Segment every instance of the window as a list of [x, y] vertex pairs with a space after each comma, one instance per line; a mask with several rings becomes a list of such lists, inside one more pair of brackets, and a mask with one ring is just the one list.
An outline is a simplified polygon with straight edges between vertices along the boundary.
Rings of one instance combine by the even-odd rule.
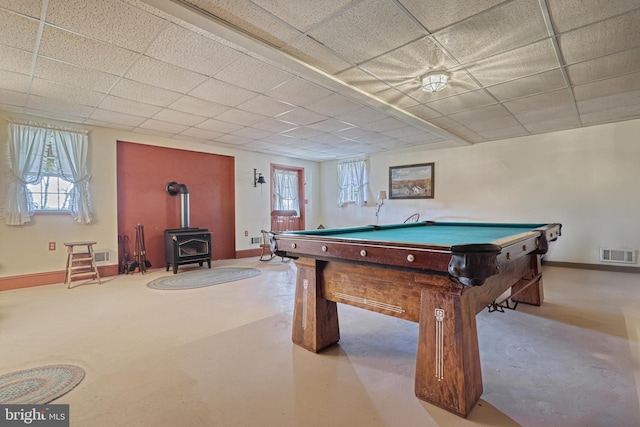
[[298, 173], [296, 170], [274, 169], [274, 183], [273, 187], [274, 195], [274, 210], [295, 210], [299, 216], [300, 215], [298, 181]]
[[88, 148], [88, 131], [76, 130], [13, 120], [8, 124], [7, 157], [9, 176], [4, 211], [6, 225], [21, 225], [31, 220], [31, 216], [37, 211], [68, 211], [77, 222], [84, 224], [91, 222], [91, 214], [89, 190], [90, 177], [87, 166]]
[[338, 182], [338, 206], [341, 207], [348, 203], [354, 203], [362, 207], [367, 201], [368, 179], [368, 171], [366, 159], [359, 159], [339, 162], [337, 166]]
[[45, 149], [43, 160], [40, 166], [40, 174], [36, 171], [30, 173], [27, 182], [29, 182], [26, 186], [30, 202], [36, 212], [68, 211], [72, 210], [70, 206], [73, 187], [73, 183], [67, 180], [60, 172], [60, 164], [58, 157], [55, 153], [55, 147], [50, 137]]

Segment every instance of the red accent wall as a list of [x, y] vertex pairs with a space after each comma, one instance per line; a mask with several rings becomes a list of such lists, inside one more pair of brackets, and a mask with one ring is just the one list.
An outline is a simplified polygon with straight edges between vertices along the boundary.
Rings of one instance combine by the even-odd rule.
[[141, 223], [144, 227], [147, 257], [154, 269], [167, 266], [164, 256], [164, 229], [180, 228], [180, 195], [172, 196], [166, 192], [167, 182], [174, 181], [185, 185], [189, 188], [190, 210], [190, 228], [206, 228], [212, 232], [212, 260], [235, 258], [235, 162], [233, 157], [146, 145], [122, 141], [117, 142], [117, 163], [118, 235], [129, 236], [130, 250], [133, 255], [135, 240], [135, 226]]

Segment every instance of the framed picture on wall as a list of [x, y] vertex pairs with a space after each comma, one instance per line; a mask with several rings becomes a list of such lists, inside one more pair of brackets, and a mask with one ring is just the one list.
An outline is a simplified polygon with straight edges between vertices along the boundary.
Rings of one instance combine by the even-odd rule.
[[399, 166], [394, 166], [389, 168], [389, 199], [425, 199], [434, 198], [434, 163], [419, 164]]

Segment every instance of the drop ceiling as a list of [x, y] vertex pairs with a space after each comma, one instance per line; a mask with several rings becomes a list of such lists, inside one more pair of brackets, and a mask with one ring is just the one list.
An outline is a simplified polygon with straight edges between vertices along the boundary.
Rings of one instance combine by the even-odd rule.
[[[234, 149], [281, 155], [318, 162], [392, 150], [452, 147], [640, 118], [640, 1], [636, 0], [353, 0], [251, 0], [0, 0], [0, 109], [33, 116], [125, 130]], [[437, 93], [422, 92], [419, 77], [435, 69], [450, 72], [449, 87]]]

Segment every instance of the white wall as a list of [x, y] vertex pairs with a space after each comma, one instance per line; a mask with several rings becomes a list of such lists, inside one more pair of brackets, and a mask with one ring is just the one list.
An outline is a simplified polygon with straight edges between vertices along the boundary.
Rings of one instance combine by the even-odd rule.
[[[380, 212], [380, 224], [401, 222], [413, 212], [421, 213], [421, 220], [454, 221], [522, 222], [529, 223], [559, 222], [563, 224], [563, 235], [552, 247], [546, 258], [551, 261], [599, 264], [599, 247], [640, 249], [640, 120], [625, 122], [479, 144], [473, 146], [439, 150], [370, 155], [370, 187], [373, 195], [379, 190], [388, 190], [389, 166], [435, 162], [435, 198], [416, 200], [387, 200]], [[375, 224], [375, 199], [365, 207], [349, 206], [337, 208], [336, 162], [324, 162], [321, 167], [323, 184], [322, 195], [322, 217], [326, 227]]]
[[[250, 244], [250, 236], [260, 236], [260, 229], [269, 228], [270, 213], [269, 185], [253, 188], [253, 167], [268, 176], [271, 163], [290, 165], [304, 168], [308, 194], [307, 217], [308, 224], [319, 224], [318, 191], [313, 184], [318, 182], [319, 168], [318, 163], [210, 146], [205, 144], [174, 140], [151, 135], [133, 133], [128, 131], [67, 123], [0, 111], [0, 150], [3, 156], [6, 151], [7, 119], [11, 117], [90, 130], [90, 157], [92, 196], [94, 209], [94, 221], [88, 225], [79, 225], [68, 215], [35, 215], [30, 222], [20, 226], [9, 226], [4, 223], [3, 209], [6, 191], [7, 173], [6, 161], [0, 161], [0, 278], [36, 273], [65, 270], [66, 254], [63, 242], [70, 241], [95, 240], [97, 244], [95, 249], [112, 251], [112, 263], [117, 265], [117, 243], [116, 144], [117, 140], [233, 156], [235, 161], [236, 221], [236, 251], [260, 247]], [[48, 242], [57, 242], [57, 251], [48, 251]], [[244, 236], [244, 230], [249, 231], [249, 237]]]

